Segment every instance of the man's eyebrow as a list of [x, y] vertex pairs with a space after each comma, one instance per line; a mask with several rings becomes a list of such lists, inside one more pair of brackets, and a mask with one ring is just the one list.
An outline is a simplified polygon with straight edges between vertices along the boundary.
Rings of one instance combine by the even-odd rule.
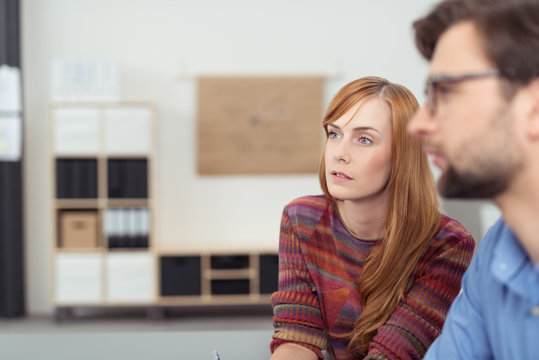
[[[373, 127], [367, 126], [358, 126], [360, 127], [353, 128], [352, 131], [357, 132], [355, 131], [360, 131], [371, 130], [376, 132], [381, 133], [379, 130]], [[329, 128], [331, 127], [336, 129], [337, 130], [342, 130], [339, 126], [332, 124], [328, 124], [327, 127]]]

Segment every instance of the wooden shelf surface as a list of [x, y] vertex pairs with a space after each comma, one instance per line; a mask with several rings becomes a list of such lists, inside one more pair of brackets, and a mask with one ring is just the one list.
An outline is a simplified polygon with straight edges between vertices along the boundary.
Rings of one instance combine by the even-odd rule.
[[70, 254], [77, 253], [86, 253], [84, 254], [91, 253], [100, 253], [98, 254], [106, 253], [106, 249], [101, 247], [87, 248], [79, 248], [61, 247], [57, 247], [55, 251], [57, 252], [55, 253], [66, 253]]
[[269, 304], [271, 295], [263, 294], [248, 294], [244, 295], [212, 295], [190, 296], [162, 296], [158, 298], [156, 305], [161, 306], [186, 306], [209, 305], [207, 306], [216, 305], [238, 305], [261, 304]]
[[214, 279], [252, 279], [256, 277], [257, 273], [255, 269], [251, 268], [247, 268], [245, 269], [209, 269], [204, 272], [204, 278], [213, 280]]
[[224, 255], [253, 255], [278, 254], [278, 244], [274, 247], [249, 247], [245, 245], [234, 246], [220, 245], [214, 245], [210, 248], [192, 244], [186, 244], [180, 246], [176, 245], [172, 246], [162, 246], [157, 245], [155, 248], [156, 253], [161, 256], [187, 256], [192, 255], [201, 256]]
[[147, 198], [128, 198], [130, 199], [124, 198], [108, 198], [107, 201], [107, 206], [110, 207], [147, 207], [151, 199]]
[[54, 205], [56, 209], [97, 209], [104, 204], [101, 199], [54, 199]]

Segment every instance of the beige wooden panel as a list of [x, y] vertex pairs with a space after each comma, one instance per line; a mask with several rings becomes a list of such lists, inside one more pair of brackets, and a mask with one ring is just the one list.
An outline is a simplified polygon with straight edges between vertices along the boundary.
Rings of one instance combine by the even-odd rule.
[[264, 174], [317, 173], [322, 143], [322, 130], [321, 126], [324, 78], [320, 77], [199, 77], [198, 85], [198, 173], [204, 175], [233, 174]]

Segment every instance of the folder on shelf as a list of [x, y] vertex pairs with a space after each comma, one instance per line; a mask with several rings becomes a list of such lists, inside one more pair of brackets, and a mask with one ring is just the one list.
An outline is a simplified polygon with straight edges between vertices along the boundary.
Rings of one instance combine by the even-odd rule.
[[88, 198], [97, 198], [97, 159], [58, 159], [56, 162], [56, 180], [57, 198], [75, 198], [79, 199]]
[[108, 240], [108, 248], [147, 248], [149, 235], [149, 210], [146, 208], [108, 208], [105, 213], [105, 217], [104, 232]]
[[133, 198], [147, 198], [147, 161], [144, 159], [134, 159], [127, 161], [126, 166], [125, 189], [126, 197]]
[[122, 197], [121, 194], [122, 189], [121, 178], [122, 169], [121, 168], [121, 160], [113, 159], [108, 159], [108, 169], [107, 173], [108, 179], [108, 198], [118, 198]]

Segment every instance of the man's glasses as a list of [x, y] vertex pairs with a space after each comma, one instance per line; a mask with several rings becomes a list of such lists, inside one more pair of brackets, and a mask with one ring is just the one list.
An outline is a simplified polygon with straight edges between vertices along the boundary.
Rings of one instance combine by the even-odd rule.
[[437, 101], [437, 97], [439, 85], [448, 84], [452, 84], [474, 79], [500, 76], [501, 74], [499, 70], [495, 69], [485, 71], [476, 73], [472, 73], [464, 74], [456, 76], [448, 75], [434, 75], [427, 78], [425, 89], [426, 100], [426, 104], [431, 116], [434, 116], [436, 112]]

